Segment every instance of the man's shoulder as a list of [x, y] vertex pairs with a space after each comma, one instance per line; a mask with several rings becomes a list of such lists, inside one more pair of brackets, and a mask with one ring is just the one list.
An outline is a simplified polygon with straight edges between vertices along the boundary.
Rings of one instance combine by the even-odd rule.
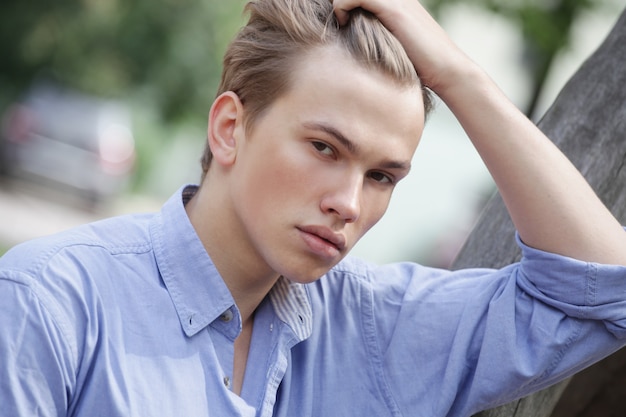
[[388, 281], [394, 277], [404, 279], [418, 275], [426, 277], [437, 274], [437, 269], [428, 267], [414, 262], [399, 262], [380, 264], [361, 258], [353, 256], [347, 256], [327, 273], [326, 276], [331, 277], [341, 277], [363, 282], [373, 282], [382, 280]]
[[47, 268], [56, 263], [63, 264], [89, 263], [90, 261], [125, 253], [139, 253], [151, 250], [151, 243], [149, 227], [153, 214], [135, 214], [114, 217], [86, 224], [51, 235], [38, 238], [19, 244], [8, 251], [0, 260], [0, 271], [18, 271], [33, 276], [39, 275]]
[[386, 282], [390, 285], [393, 280], [407, 276], [411, 274], [407, 269], [419, 268], [419, 265], [409, 263], [405, 264], [385, 264], [381, 265], [356, 256], [347, 256], [330, 270], [314, 284], [328, 289], [333, 288], [346, 288], [347, 286], [358, 287], [370, 287], [373, 285], [380, 285], [382, 281]]
[[369, 279], [369, 278], [379, 265], [358, 257], [348, 255], [341, 261], [327, 272], [326, 277], [336, 277], [340, 276], [344, 278], [360, 281]]
[[[151, 215], [124, 215], [87, 224], [51, 235], [31, 240], [18, 245], [7, 252], [0, 260], [0, 288], [9, 295], [2, 302], [16, 314], [31, 317], [35, 331], [41, 331], [44, 337], [59, 337], [60, 349], [67, 349], [76, 367], [85, 349], [96, 349], [88, 343], [98, 340], [103, 320], [112, 323], [106, 311], [115, 311], [122, 302], [130, 303], [134, 294], [130, 289], [137, 280], [130, 279], [129, 271], [143, 278], [155, 270], [149, 232]], [[6, 321], [8, 316], [0, 319]]]

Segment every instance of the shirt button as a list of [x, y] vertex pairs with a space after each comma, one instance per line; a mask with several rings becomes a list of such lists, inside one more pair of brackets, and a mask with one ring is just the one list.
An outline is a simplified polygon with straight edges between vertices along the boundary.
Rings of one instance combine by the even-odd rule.
[[229, 310], [231, 309], [227, 310], [220, 316], [220, 320], [227, 323], [231, 321], [233, 318], [233, 314], [231, 310]]
[[227, 376], [226, 375], [223, 379], [223, 382], [226, 388], [230, 388], [231, 382], [230, 378]]

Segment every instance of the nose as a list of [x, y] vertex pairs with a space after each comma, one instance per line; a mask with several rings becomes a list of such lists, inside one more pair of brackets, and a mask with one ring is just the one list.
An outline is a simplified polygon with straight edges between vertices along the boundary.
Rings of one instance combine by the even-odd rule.
[[363, 183], [362, 176], [355, 174], [352, 178], [346, 177], [331, 184], [331, 188], [322, 199], [321, 204], [322, 212], [334, 214], [341, 219], [349, 223], [355, 222], [359, 218], [361, 210], [361, 204]]

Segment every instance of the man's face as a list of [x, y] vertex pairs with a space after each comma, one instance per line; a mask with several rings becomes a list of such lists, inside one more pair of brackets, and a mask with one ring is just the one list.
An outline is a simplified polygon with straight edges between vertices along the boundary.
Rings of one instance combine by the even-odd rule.
[[274, 102], [258, 120], [250, 132], [240, 132], [236, 160], [231, 171], [229, 189], [238, 230], [244, 236], [232, 236], [241, 242], [240, 251], [257, 259], [261, 266], [297, 282], [309, 282], [317, 279], [343, 258], [355, 244], [384, 214], [396, 183], [408, 174], [411, 160], [423, 129], [423, 105], [420, 88], [401, 87], [382, 75], [362, 67], [337, 47], [325, 47], [304, 57], [293, 75], [292, 88]]

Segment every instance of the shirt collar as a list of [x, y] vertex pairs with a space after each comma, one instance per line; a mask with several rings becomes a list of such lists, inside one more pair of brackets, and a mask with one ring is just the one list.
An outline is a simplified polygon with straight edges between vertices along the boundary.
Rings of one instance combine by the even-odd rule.
[[[205, 249], [190, 221], [185, 210], [185, 204], [195, 193], [198, 187], [192, 185], [183, 187], [166, 202], [150, 227], [158, 267], [177, 311], [182, 328], [188, 336], [192, 336], [221, 316], [227, 310], [232, 308], [237, 311], [231, 294]], [[312, 330], [312, 311], [305, 285], [293, 282], [281, 277], [269, 293], [271, 303], [277, 317], [288, 325], [300, 341], [309, 337]]]
[[278, 318], [289, 326], [300, 341], [307, 339], [312, 334], [312, 311], [306, 287], [302, 284], [292, 282], [281, 276], [270, 292], [269, 295], [274, 310]]
[[187, 186], [182, 188], [167, 201], [151, 225], [151, 232], [157, 265], [174, 304], [184, 331], [188, 336], [192, 336], [221, 316], [225, 311], [234, 306], [233, 298], [205, 249], [190, 221], [185, 210], [184, 203], [197, 191], [197, 186]]

